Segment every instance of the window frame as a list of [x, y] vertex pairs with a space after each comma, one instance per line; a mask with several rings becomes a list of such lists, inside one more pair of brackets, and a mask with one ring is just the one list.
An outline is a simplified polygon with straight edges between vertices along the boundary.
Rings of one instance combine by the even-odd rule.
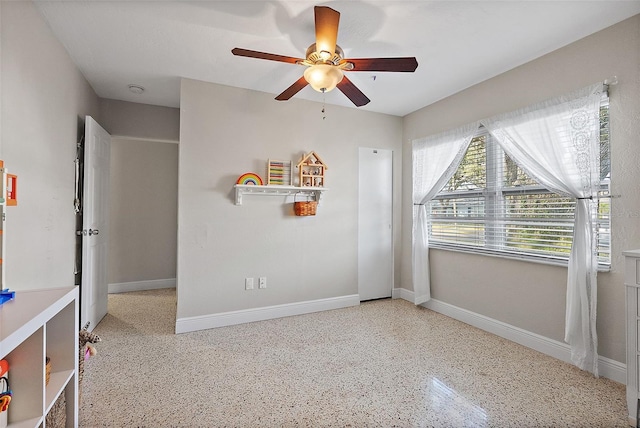
[[[485, 188], [454, 191], [440, 191], [427, 205], [429, 244], [428, 248], [469, 253], [560, 266], [568, 266], [569, 254], [545, 254], [523, 249], [507, 249], [504, 244], [506, 238], [505, 227], [507, 220], [505, 201], [509, 195], [530, 195], [549, 194], [553, 197], [565, 198], [539, 184], [528, 184], [511, 187], [503, 185], [504, 171], [504, 159], [500, 156], [507, 156], [488, 131], [482, 125], [472, 139], [485, 138], [485, 165], [484, 172]], [[482, 198], [484, 203], [482, 216], [471, 217], [451, 217], [451, 222], [458, 224], [467, 222], [471, 224], [481, 224], [483, 229], [483, 239], [481, 245], [465, 243], [444, 242], [433, 237], [433, 203], [438, 200], [455, 199], [472, 199]], [[608, 200], [609, 211], [603, 224], [598, 215], [598, 252], [603, 254], [603, 258], [598, 257], [598, 271], [605, 272], [611, 270], [611, 215], [610, 168], [609, 173], [600, 182], [600, 201]], [[608, 229], [608, 245], [602, 249], [599, 233], [603, 228]], [[611, 144], [608, 132], [610, 118], [608, 110], [605, 117], [606, 125], [603, 129], [607, 132], [608, 154], [610, 160]], [[489, 215], [487, 207], [497, 207], [493, 216]], [[573, 240], [574, 221], [571, 219], [571, 238]], [[608, 109], [608, 99], [600, 106]], [[568, 226], [567, 220], [558, 222]], [[447, 223], [441, 219], [440, 224]], [[492, 202], [489, 198], [497, 198]]]

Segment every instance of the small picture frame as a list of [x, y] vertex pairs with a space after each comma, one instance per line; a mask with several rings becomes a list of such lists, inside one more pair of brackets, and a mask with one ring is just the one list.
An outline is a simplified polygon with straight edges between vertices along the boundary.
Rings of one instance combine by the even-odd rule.
[[277, 185], [290, 186], [292, 182], [292, 161], [285, 161], [275, 160], [269, 159], [267, 166], [267, 185]]

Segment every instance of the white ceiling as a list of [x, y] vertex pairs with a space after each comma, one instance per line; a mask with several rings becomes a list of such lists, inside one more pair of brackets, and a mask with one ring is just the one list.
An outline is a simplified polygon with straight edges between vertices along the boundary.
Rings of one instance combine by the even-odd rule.
[[[298, 65], [232, 56], [231, 49], [236, 47], [302, 58], [308, 46], [315, 42], [313, 5], [328, 5], [341, 13], [338, 43], [350, 58], [416, 56], [419, 66], [415, 73], [384, 73], [352, 72], [347, 75], [372, 101], [360, 109], [402, 116], [614, 24], [640, 12], [640, 1], [371, 1], [331, 1], [323, 3], [308, 1], [37, 1], [37, 6], [74, 61], [100, 97], [165, 106], [178, 107], [181, 77], [267, 92], [276, 96], [301, 76], [304, 69]], [[327, 104], [353, 106], [343, 94], [336, 90], [325, 95]], [[324, 96], [308, 86], [294, 97], [322, 102]], [[138, 84], [147, 89], [142, 95], [130, 93], [128, 84]]]

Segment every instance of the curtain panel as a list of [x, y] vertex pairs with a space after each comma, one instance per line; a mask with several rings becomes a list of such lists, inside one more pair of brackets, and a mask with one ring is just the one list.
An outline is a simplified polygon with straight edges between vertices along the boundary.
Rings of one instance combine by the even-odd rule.
[[577, 366], [598, 376], [598, 361], [596, 323], [597, 293], [597, 212], [600, 177], [600, 107], [604, 86], [598, 83], [566, 95], [430, 137], [414, 140], [412, 144], [413, 184], [412, 273], [415, 305], [430, 300], [430, 273], [428, 255], [428, 214], [426, 205], [446, 184], [457, 169], [480, 124], [488, 130], [511, 159], [530, 176], [550, 190], [576, 199], [574, 234], [569, 260], [566, 295], [565, 340], [571, 347], [571, 360]]
[[479, 121], [459, 128], [429, 137], [413, 140], [412, 144], [413, 190], [412, 271], [414, 298], [414, 302], [417, 306], [430, 300], [430, 280], [428, 238], [428, 216], [426, 204], [444, 187], [456, 171], [465, 154], [471, 140], [478, 131]]
[[493, 136], [508, 155], [528, 174], [549, 189], [576, 199], [576, 205], [574, 233], [568, 268], [565, 331], [565, 341], [571, 346], [571, 360], [578, 367], [598, 375], [598, 363], [596, 321], [597, 293], [597, 201], [600, 182], [600, 104], [604, 86], [600, 83], [561, 97], [556, 98], [516, 111], [480, 121]]

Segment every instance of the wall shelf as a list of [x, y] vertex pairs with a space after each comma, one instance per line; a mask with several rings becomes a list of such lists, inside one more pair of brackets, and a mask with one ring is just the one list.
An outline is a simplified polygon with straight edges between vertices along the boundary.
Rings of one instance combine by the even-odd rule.
[[300, 195], [308, 197], [314, 196], [316, 201], [320, 202], [323, 192], [328, 190], [327, 188], [306, 186], [308, 187], [283, 186], [279, 185], [264, 186], [256, 185], [243, 185], [237, 184], [234, 186], [235, 192], [235, 205], [242, 205], [244, 195], [284, 196], [291, 195]]

